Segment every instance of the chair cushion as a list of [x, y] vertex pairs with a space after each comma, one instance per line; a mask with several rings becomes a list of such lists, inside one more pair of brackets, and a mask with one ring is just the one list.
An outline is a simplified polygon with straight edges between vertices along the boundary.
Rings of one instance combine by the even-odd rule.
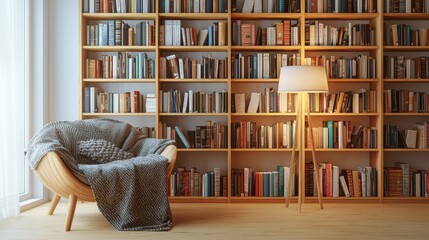
[[117, 160], [122, 160], [127, 159], [134, 158], [134, 155], [117, 147], [114, 143], [100, 139], [93, 139], [85, 141], [79, 141], [79, 154], [91, 158], [94, 164], [105, 163], [111, 162]]

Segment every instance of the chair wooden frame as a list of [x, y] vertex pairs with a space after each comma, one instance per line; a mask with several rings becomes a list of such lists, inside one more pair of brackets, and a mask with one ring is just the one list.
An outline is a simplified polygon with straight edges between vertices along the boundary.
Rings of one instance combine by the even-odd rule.
[[[91, 187], [83, 183], [76, 178], [58, 155], [54, 152], [48, 152], [41, 160], [36, 169], [35, 173], [43, 184], [46, 187], [54, 193], [54, 195], [48, 212], [49, 216], [53, 214], [61, 197], [69, 199], [69, 203], [65, 226], [65, 231], [70, 231], [74, 216], [77, 201], [90, 202], [95, 202], [95, 198]], [[170, 145], [160, 154], [168, 159], [169, 165], [167, 169], [167, 180], [173, 169], [176, 160], [177, 152], [176, 146]]]

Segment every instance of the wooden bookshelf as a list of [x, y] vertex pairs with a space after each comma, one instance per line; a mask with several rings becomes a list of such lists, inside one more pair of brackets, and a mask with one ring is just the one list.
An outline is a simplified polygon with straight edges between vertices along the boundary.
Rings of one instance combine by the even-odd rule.
[[[205, 120], [228, 125], [228, 148], [218, 149], [193, 148], [189, 149], [178, 149], [178, 161], [176, 168], [184, 166], [190, 168], [201, 156], [211, 165], [219, 165], [222, 169], [222, 175], [227, 176], [228, 186], [228, 197], [170, 197], [171, 202], [249, 203], [266, 202], [284, 202], [284, 197], [240, 197], [232, 196], [232, 168], [253, 165], [257, 160], [248, 158], [260, 158], [273, 170], [277, 167], [276, 159], [290, 159], [292, 148], [256, 149], [232, 148], [230, 127], [232, 122], [243, 119], [256, 122], [260, 125], [295, 119], [296, 113], [231, 113], [231, 94], [246, 90], [246, 96], [253, 91], [261, 91], [266, 87], [277, 87], [278, 78], [255, 79], [251, 78], [233, 79], [231, 57], [236, 53], [250, 54], [258, 52], [300, 54], [300, 64], [305, 64], [305, 57], [317, 55], [326, 55], [345, 56], [365, 54], [376, 59], [376, 78], [371, 79], [361, 78], [348, 79], [332, 78], [328, 80], [330, 87], [351, 90], [363, 88], [377, 91], [377, 113], [311, 113], [312, 121], [319, 123], [326, 120], [351, 120], [353, 124], [357, 121], [377, 129], [377, 149], [316, 149], [319, 162], [331, 161], [340, 155], [342, 160], [337, 160], [339, 167], [346, 161], [352, 162], [356, 161], [356, 167], [365, 165], [377, 168], [377, 197], [323, 197], [326, 202], [357, 202], [362, 203], [403, 202], [429, 203], [429, 198], [419, 197], [393, 198], [384, 196], [383, 169], [390, 164], [391, 158], [400, 159], [395, 156], [403, 153], [413, 156], [427, 153], [429, 149], [393, 149], [383, 148], [383, 125], [389, 123], [390, 119], [423, 119], [429, 122], [429, 113], [383, 113], [383, 91], [388, 88], [386, 84], [409, 84], [426, 89], [429, 94], [428, 79], [383, 79], [383, 55], [400, 55], [429, 53], [429, 46], [383, 46], [384, 22], [389, 21], [400, 22], [404, 21], [428, 23], [429, 13], [383, 13], [384, 1], [377, 0], [377, 13], [305, 13], [305, 0], [301, 0], [301, 10], [297, 13], [240, 13], [231, 11], [231, 1], [228, 1], [228, 13], [163, 13], [158, 3], [155, 13], [82, 13], [83, 8], [81, 0], [79, 11], [80, 32], [79, 41], [79, 119], [109, 117], [125, 121], [150, 122], [158, 129], [158, 122], [168, 122], [174, 124], [187, 126], [187, 130], [191, 130], [193, 126], [204, 125]], [[159, 91], [172, 88], [195, 89], [199, 91], [219, 91], [223, 89], [228, 91], [228, 108], [226, 113], [162, 113], [158, 107], [156, 113], [84, 113], [84, 87], [95, 86], [116, 86], [121, 89], [136, 85], [141, 89], [156, 94], [156, 103], [160, 101]], [[347, 22], [351, 21], [368, 23], [375, 27], [375, 46], [305, 46], [305, 24], [306, 20], [338, 21]], [[118, 52], [145, 52], [152, 55], [155, 62], [155, 79], [99, 78], [86, 78], [85, 62], [88, 56], [99, 56], [106, 53], [113, 54]], [[122, 20], [129, 22], [152, 20], [155, 25], [155, 46], [87, 46], [86, 25], [108, 20]], [[286, 19], [299, 21], [300, 44], [295, 46], [235, 46], [232, 42], [232, 22], [238, 20], [259, 24], [276, 23]], [[160, 46], [159, 27], [165, 20], [182, 20], [188, 28], [202, 23], [222, 21], [227, 22], [228, 32], [226, 46]], [[159, 58], [172, 54], [198, 59], [211, 53], [218, 59], [228, 59], [228, 77], [220, 79], [202, 79], [192, 78], [180, 79], [160, 78]], [[311, 159], [311, 149], [305, 148], [305, 131], [301, 130], [299, 134], [301, 140], [298, 151], [302, 159]], [[301, 172], [296, 172], [296, 183], [300, 179], [305, 183], [305, 173], [303, 168]], [[420, 155], [418, 167], [428, 168], [429, 164]], [[317, 197], [303, 196], [304, 202], [317, 202]], [[297, 197], [292, 197], [292, 203], [297, 202]], [[203, 167], [199, 171], [212, 171]], [[304, 192], [304, 183], [301, 189], [295, 189]], [[300, 126], [306, 126], [303, 119]], [[363, 159], [361, 162], [354, 159]]]

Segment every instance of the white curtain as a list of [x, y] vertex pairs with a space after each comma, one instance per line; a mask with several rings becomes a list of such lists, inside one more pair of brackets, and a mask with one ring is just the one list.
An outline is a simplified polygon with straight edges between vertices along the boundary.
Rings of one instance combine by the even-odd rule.
[[23, 148], [24, 144], [23, 129], [24, 110], [23, 106], [24, 100], [24, 54], [24, 45], [22, 40], [24, 28], [23, 24], [24, 10], [22, 7], [22, 0], [2, 0], [0, 11], [0, 86], [1, 90], [0, 95], [0, 219], [17, 215], [19, 212], [19, 177], [23, 177], [23, 171], [20, 172], [21, 161], [23, 161]]

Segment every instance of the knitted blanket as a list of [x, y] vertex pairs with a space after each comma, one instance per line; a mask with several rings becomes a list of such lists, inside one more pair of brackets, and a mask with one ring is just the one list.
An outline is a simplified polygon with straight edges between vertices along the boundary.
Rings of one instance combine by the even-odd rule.
[[88, 182], [93, 190], [98, 207], [107, 220], [118, 230], [141, 230], [162, 231], [169, 230], [172, 224], [167, 193], [166, 172], [168, 165], [167, 159], [159, 154], [169, 145], [173, 144], [172, 140], [143, 138], [143, 134], [129, 124], [109, 119], [92, 119], [89, 120], [52, 122], [48, 124], [32, 138], [28, 146], [26, 158], [31, 168], [36, 169], [41, 158], [48, 152], [53, 151], [57, 153], [77, 178], [84, 182]]

